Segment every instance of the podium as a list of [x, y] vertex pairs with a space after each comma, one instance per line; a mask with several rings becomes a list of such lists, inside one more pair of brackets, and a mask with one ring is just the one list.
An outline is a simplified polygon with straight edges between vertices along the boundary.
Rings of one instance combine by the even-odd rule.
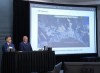
[[45, 72], [53, 70], [55, 63], [55, 55], [54, 51], [34, 51], [32, 52], [9, 52], [3, 53], [2, 58], [2, 73], [31, 73], [32, 72], [45, 73]]

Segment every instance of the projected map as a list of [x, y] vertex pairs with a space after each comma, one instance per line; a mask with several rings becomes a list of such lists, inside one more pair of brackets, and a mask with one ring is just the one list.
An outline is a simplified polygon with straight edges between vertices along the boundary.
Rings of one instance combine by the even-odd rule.
[[88, 47], [90, 46], [89, 29], [89, 17], [87, 16], [68, 16], [64, 15], [66, 16], [58, 15], [48, 15], [38, 14], [38, 48], [40, 48], [46, 45], [48, 45], [54, 47]]

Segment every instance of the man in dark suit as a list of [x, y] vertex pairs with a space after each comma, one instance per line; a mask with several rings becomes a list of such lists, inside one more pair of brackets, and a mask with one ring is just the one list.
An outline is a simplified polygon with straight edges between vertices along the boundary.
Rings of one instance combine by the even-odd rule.
[[12, 42], [12, 37], [10, 36], [6, 36], [5, 38], [6, 42], [2, 47], [2, 52], [9, 52], [8, 48], [9, 49], [11, 49], [15, 51], [15, 47], [13, 43]]
[[31, 45], [28, 41], [28, 37], [27, 36], [23, 36], [23, 42], [21, 42], [19, 47], [20, 49], [20, 51], [25, 51], [23, 52], [28, 51], [32, 51], [32, 49]]

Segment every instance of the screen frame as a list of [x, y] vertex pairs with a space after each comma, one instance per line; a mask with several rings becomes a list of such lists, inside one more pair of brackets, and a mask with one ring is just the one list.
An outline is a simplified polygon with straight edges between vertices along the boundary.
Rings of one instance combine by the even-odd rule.
[[[29, 16], [30, 16], [30, 4], [34, 3], [33, 4], [55, 5], [55, 6], [87, 7], [88, 8], [88, 7], [92, 7], [96, 9], [96, 25], [95, 25], [96, 27], [95, 28], [96, 28], [95, 33], [96, 34], [96, 53], [82, 53], [82, 54], [56, 54], [57, 56], [63, 56], [63, 55], [66, 55], [66, 56], [79, 56], [79, 57], [82, 57], [83, 56], [83, 57], [88, 57], [88, 56], [98, 56], [98, 35], [97, 35], [97, 31], [98, 29], [97, 29], [97, 6], [94, 5], [74, 5], [74, 4], [61, 4], [61, 3], [50, 3], [50, 2], [36, 2], [36, 1], [29, 1]], [[30, 24], [29, 24], [29, 30], [30, 30]], [[29, 32], [29, 36], [30, 36], [30, 32]], [[30, 17], [29, 18], [30, 18]], [[30, 22], [29, 22], [30, 23]], [[30, 37], [29, 37], [30, 38]]]

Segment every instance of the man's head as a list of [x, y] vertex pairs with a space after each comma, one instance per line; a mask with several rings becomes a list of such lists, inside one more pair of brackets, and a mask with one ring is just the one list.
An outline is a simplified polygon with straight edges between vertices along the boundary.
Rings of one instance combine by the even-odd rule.
[[27, 43], [28, 41], [28, 37], [27, 36], [23, 36], [23, 42]]
[[10, 36], [6, 36], [5, 39], [7, 43], [12, 43], [12, 37]]

